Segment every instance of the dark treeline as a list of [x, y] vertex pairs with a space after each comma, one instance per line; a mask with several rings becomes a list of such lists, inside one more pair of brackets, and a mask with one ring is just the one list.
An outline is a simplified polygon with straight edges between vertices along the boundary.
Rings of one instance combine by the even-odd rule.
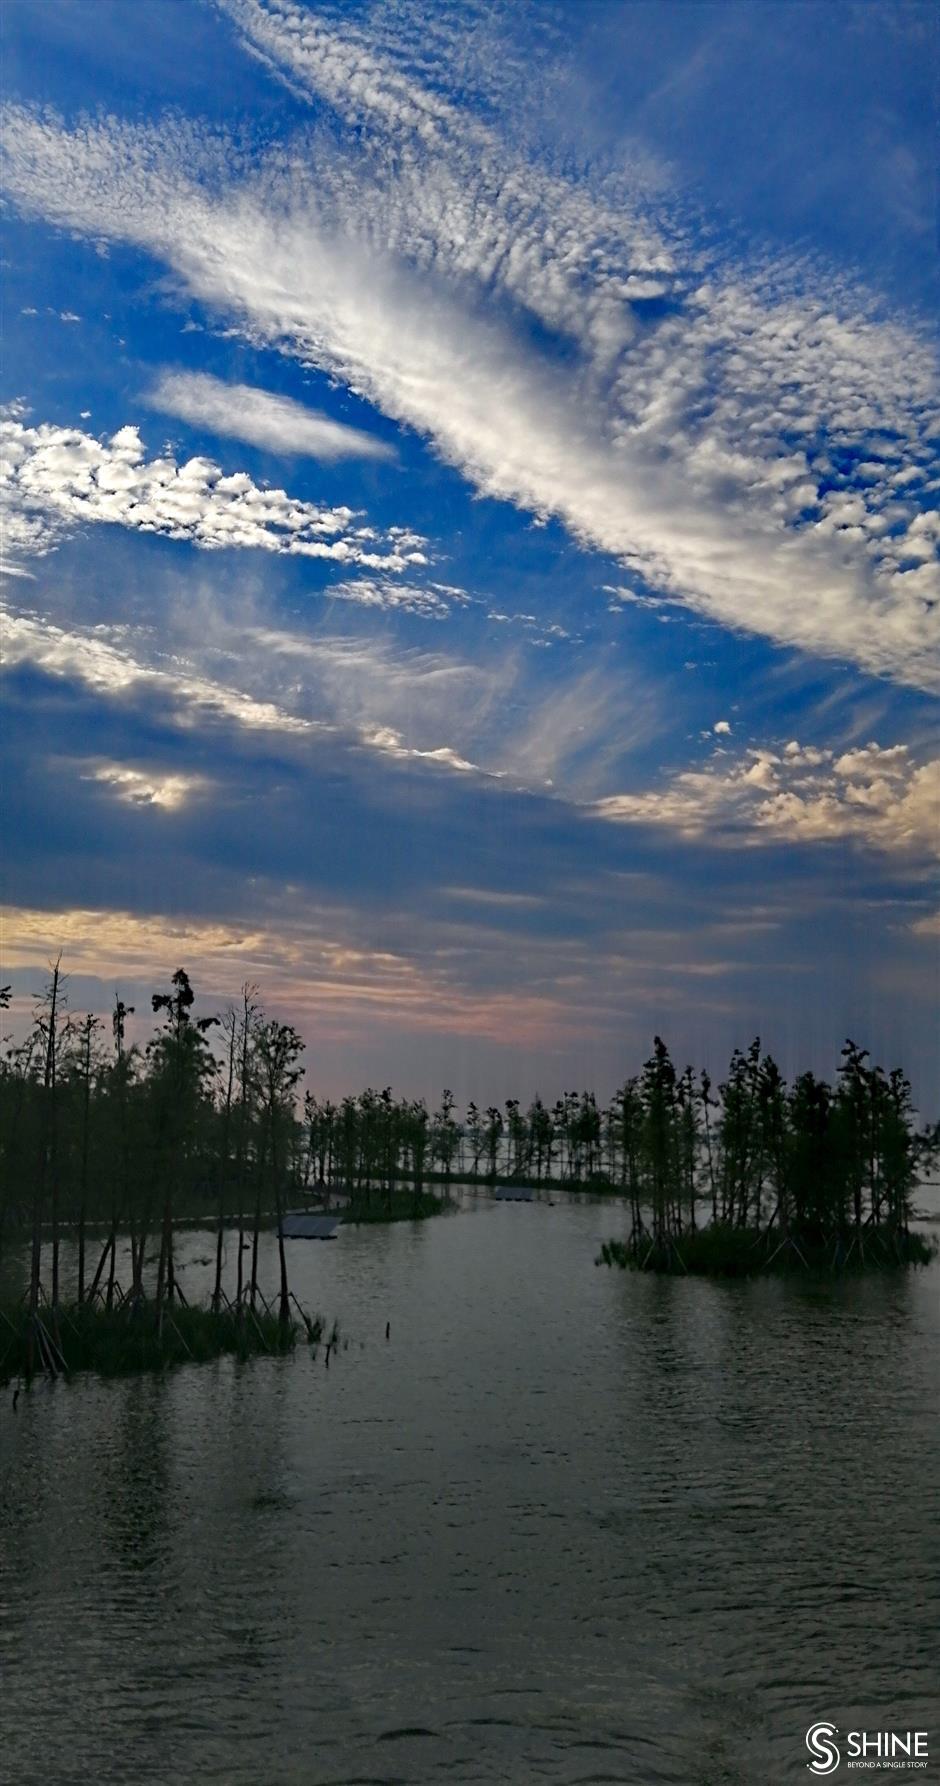
[[550, 1106], [537, 1097], [525, 1108], [514, 1098], [482, 1111], [472, 1104], [461, 1123], [449, 1091], [430, 1116], [423, 1105], [396, 1106], [388, 1090], [334, 1103], [305, 1099], [306, 1157], [322, 1180], [356, 1185], [408, 1167], [399, 1137], [420, 1125], [419, 1159], [437, 1178], [516, 1182], [618, 1192], [630, 1202], [632, 1240], [663, 1248], [704, 1227], [810, 1238], [842, 1235], [863, 1245], [866, 1231], [907, 1232], [912, 1212], [911, 1195], [923, 1165], [938, 1149], [940, 1125], [918, 1132], [909, 1081], [898, 1068], [886, 1074], [852, 1041], [845, 1043], [834, 1088], [808, 1071], [788, 1087], [774, 1060], [754, 1041], [746, 1053], [734, 1050], [726, 1079], [714, 1087], [708, 1073], [678, 1072], [663, 1041], [656, 1037], [652, 1054], [639, 1074], [628, 1079], [605, 1107], [590, 1092], [568, 1093]]
[[[851, 1041], [845, 1046], [834, 1086], [805, 1072], [790, 1087], [756, 1040], [745, 1054], [735, 1050], [724, 1082], [677, 1069], [659, 1038], [646, 1065], [604, 1107], [588, 1092], [469, 1110], [462, 1120], [448, 1091], [437, 1109], [375, 1089], [335, 1102], [298, 1094], [304, 1044], [295, 1029], [266, 1015], [252, 986], [244, 987], [238, 1007], [196, 1020], [193, 988], [182, 968], [151, 1000], [156, 1032], [143, 1048], [126, 1044], [129, 1008], [116, 996], [110, 1023], [68, 1012], [62, 975], [56, 962], [25, 1041], [7, 1048], [0, 1064], [0, 1247], [13, 1230], [32, 1235], [29, 1299], [60, 1300], [60, 1245], [66, 1235], [77, 1244], [77, 1301], [150, 1296], [158, 1308], [177, 1299], [173, 1226], [183, 1216], [212, 1217], [217, 1225], [214, 1301], [257, 1302], [259, 1234], [266, 1216], [280, 1217], [288, 1201], [345, 1193], [358, 1219], [438, 1207], [426, 1190], [431, 1181], [502, 1179], [618, 1192], [631, 1209], [630, 1247], [665, 1251], [701, 1229], [773, 1236], [778, 1243], [823, 1240], [864, 1248], [866, 1236], [907, 1234], [913, 1186], [939, 1131], [917, 1133], [909, 1083], [900, 1070], [884, 1073]], [[224, 1226], [237, 1226], [233, 1282], [223, 1285]], [[117, 1286], [117, 1241], [130, 1237], [130, 1285]], [[283, 1244], [280, 1240], [281, 1312], [286, 1322], [289, 1294]]]

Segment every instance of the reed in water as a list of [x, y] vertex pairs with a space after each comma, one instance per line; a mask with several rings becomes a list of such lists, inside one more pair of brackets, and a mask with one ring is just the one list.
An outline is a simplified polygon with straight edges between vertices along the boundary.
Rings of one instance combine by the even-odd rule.
[[322, 1337], [323, 1323], [320, 1319], [291, 1320], [286, 1327], [275, 1312], [258, 1309], [252, 1317], [230, 1306], [220, 1310], [179, 1304], [159, 1322], [152, 1302], [120, 1303], [108, 1310], [99, 1303], [41, 1305], [32, 1312], [25, 1301], [0, 1309], [0, 1384], [41, 1372], [50, 1376], [67, 1376], [90, 1369], [102, 1375], [124, 1375], [207, 1361], [227, 1354], [242, 1358], [292, 1351], [302, 1334], [314, 1344]]

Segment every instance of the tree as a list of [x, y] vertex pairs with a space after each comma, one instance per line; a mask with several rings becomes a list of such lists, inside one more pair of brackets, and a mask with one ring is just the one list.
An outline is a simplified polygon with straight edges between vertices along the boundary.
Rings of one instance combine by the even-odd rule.
[[655, 1036], [653, 1053], [644, 1066], [640, 1082], [640, 1093], [643, 1109], [643, 1147], [646, 1157], [654, 1241], [661, 1242], [671, 1237], [674, 1229], [677, 1182], [675, 1131], [676, 1073], [667, 1048], [661, 1038]]
[[80, 1122], [77, 1225], [78, 1255], [77, 1301], [81, 1304], [85, 1296], [85, 1261], [93, 1082], [100, 1071], [101, 1064], [95, 1048], [96, 1035], [101, 1028], [101, 1021], [89, 1011], [78, 1029], [70, 1065], [79, 1090]]
[[66, 999], [60, 955], [50, 967], [51, 977], [41, 997], [36, 1013], [36, 1029], [43, 1060], [42, 1098], [40, 1108], [40, 1141], [33, 1204], [30, 1291], [30, 1309], [34, 1318], [38, 1309], [41, 1284], [42, 1226], [47, 1185], [51, 1192], [52, 1228], [52, 1266], [51, 1301], [55, 1311], [59, 1302], [59, 1244], [58, 1082], [60, 1057], [69, 1033], [69, 1019], [63, 1016]]
[[261, 1014], [256, 1002], [257, 989], [246, 981], [243, 985], [239, 1037], [239, 1090], [236, 1129], [235, 1175], [237, 1210], [236, 1306], [241, 1311], [244, 1292], [245, 1204], [245, 1190], [252, 1115], [254, 1080], [252, 1053], [252, 1038]]
[[437, 1160], [443, 1169], [445, 1180], [449, 1182], [460, 1141], [460, 1129], [454, 1118], [456, 1103], [453, 1093], [446, 1088], [442, 1095], [440, 1108], [434, 1113], [431, 1146], [432, 1160]]
[[[254, 1040], [257, 1060], [262, 1132], [262, 1159], [268, 1160], [277, 1217], [280, 1275], [280, 1322], [285, 1329], [290, 1323], [289, 1291], [283, 1231], [283, 1187], [285, 1167], [295, 1128], [294, 1091], [303, 1072], [299, 1061], [305, 1045], [293, 1027], [271, 1020], [256, 1025]], [[251, 1300], [253, 1309], [257, 1290], [257, 1244], [258, 1226], [256, 1221], [252, 1269]]]
[[497, 1177], [500, 1141], [503, 1133], [503, 1120], [500, 1110], [494, 1106], [490, 1106], [485, 1113], [484, 1148], [488, 1164], [488, 1175], [493, 1179]]
[[151, 1001], [154, 1014], [163, 1013], [166, 1028], [148, 1047], [150, 1070], [148, 1088], [151, 1094], [156, 1158], [160, 1161], [163, 1196], [161, 1242], [156, 1291], [158, 1320], [165, 1302], [172, 1306], [176, 1290], [174, 1259], [174, 1201], [198, 1148], [200, 1122], [207, 1100], [207, 1082], [213, 1073], [213, 1062], [205, 1034], [218, 1020], [215, 1016], [192, 1021], [190, 1015], [195, 996], [185, 969], [174, 972], [171, 992], [154, 994]]

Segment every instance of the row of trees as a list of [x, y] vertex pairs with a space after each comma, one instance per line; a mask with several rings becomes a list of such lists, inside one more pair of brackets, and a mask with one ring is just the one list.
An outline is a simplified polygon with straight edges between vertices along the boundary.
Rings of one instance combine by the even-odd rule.
[[[258, 1295], [258, 1237], [265, 1213], [282, 1214], [287, 1199], [343, 1189], [360, 1212], [389, 1210], [402, 1182], [418, 1203], [428, 1178], [500, 1179], [615, 1189], [629, 1201], [633, 1233], [663, 1245], [703, 1224], [819, 1236], [908, 1226], [913, 1186], [926, 1156], [937, 1147], [938, 1129], [917, 1133], [909, 1083], [899, 1069], [885, 1075], [854, 1042], [846, 1042], [834, 1087], [806, 1072], [790, 1087], [759, 1043], [733, 1055], [726, 1079], [714, 1088], [708, 1075], [678, 1070], [659, 1037], [645, 1066], [602, 1108], [591, 1093], [568, 1093], [549, 1106], [537, 1097], [525, 1108], [515, 1099], [458, 1117], [453, 1095], [445, 1090], [438, 1109], [373, 1090], [335, 1102], [298, 1094], [304, 1045], [295, 1029], [266, 1016], [252, 987], [244, 987], [239, 1006], [217, 1016], [194, 1018], [194, 992], [184, 969], [150, 999], [157, 1030], [145, 1047], [127, 1046], [128, 1007], [116, 996], [108, 1035], [100, 1017], [69, 1013], [59, 963], [54, 964], [26, 1040], [7, 1049], [0, 1064], [0, 1234], [27, 1226], [32, 1236], [30, 1295], [34, 1307], [46, 1282], [53, 1305], [60, 1299], [60, 1243], [64, 1231], [77, 1239], [78, 1300], [115, 1297], [118, 1236], [130, 1236], [131, 1295], [143, 1297], [148, 1263], [157, 1309], [177, 1296], [173, 1225], [181, 1214], [217, 1217], [215, 1303], [221, 1299], [225, 1224], [238, 1228], [233, 1301], [253, 1307]], [[281, 1242], [281, 1309], [286, 1321], [289, 1292]], [[91, 1252], [88, 1235], [103, 1224], [105, 1233]]]
[[910, 1084], [899, 1068], [885, 1075], [852, 1040], [844, 1045], [835, 1087], [806, 1071], [789, 1088], [775, 1062], [756, 1039], [746, 1053], [734, 1050], [727, 1077], [715, 1088], [707, 1072], [678, 1071], [660, 1037], [640, 1074], [628, 1079], [605, 1108], [589, 1092], [567, 1094], [549, 1106], [536, 1096], [525, 1111], [516, 1099], [481, 1111], [473, 1103], [460, 1123], [450, 1091], [431, 1116], [423, 1104], [398, 1105], [388, 1090], [335, 1104], [306, 1095], [306, 1157], [326, 1183], [337, 1177], [353, 1187], [388, 1181], [409, 1164], [417, 1177], [429, 1167], [444, 1178], [510, 1178], [526, 1182], [619, 1190], [630, 1202], [635, 1230], [659, 1239], [693, 1230], [703, 1221], [743, 1228], [777, 1224], [783, 1233], [794, 1227], [810, 1234], [888, 1224], [907, 1228], [918, 1171], [937, 1150], [940, 1126], [917, 1132]]

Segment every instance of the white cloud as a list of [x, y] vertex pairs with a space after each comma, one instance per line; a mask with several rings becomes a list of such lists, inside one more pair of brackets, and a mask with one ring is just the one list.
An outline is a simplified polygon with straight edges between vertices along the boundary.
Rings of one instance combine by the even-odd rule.
[[380, 727], [363, 735], [363, 741], [373, 748], [400, 760], [421, 760], [442, 765], [462, 773], [469, 772], [485, 773], [477, 765], [462, 757], [449, 746], [441, 746], [425, 749], [406, 746], [398, 732], [388, 727]]
[[[234, 0], [231, 9], [262, 52], [356, 119], [368, 112], [371, 133], [364, 147], [298, 139], [290, 154], [249, 169], [230, 146], [193, 135], [181, 142], [108, 122], [67, 133], [45, 116], [7, 109], [7, 189], [18, 204], [88, 233], [129, 240], [166, 259], [187, 292], [259, 344], [276, 347], [334, 375], [395, 419], [419, 430], [482, 491], [563, 521], [577, 540], [615, 556], [647, 584], [719, 622], [922, 686], [939, 684], [940, 608], [935, 529], [909, 487], [892, 484], [898, 458], [934, 472], [940, 391], [934, 354], [913, 328], [877, 320], [857, 290], [830, 277], [823, 297], [814, 265], [720, 267], [674, 222], [667, 239], [638, 190], [623, 214], [583, 184], [560, 181], [513, 157], [498, 136], [381, 59], [362, 32], [338, 34], [294, 7]], [[515, 323], [519, 304], [576, 340], [577, 355], [547, 355]], [[653, 326], [637, 327], [634, 278], [640, 274], [668, 285], [669, 305]], [[834, 449], [865, 458], [865, 482], [854, 488], [835, 468]]]
[[122, 803], [142, 807], [153, 807], [176, 810], [197, 794], [207, 792], [211, 785], [207, 778], [181, 772], [162, 774], [152, 768], [142, 771], [120, 763], [101, 762], [90, 764], [81, 779], [91, 780], [108, 787]]
[[189, 541], [199, 548], [252, 547], [289, 555], [301, 555], [395, 572], [427, 561], [418, 536], [397, 528], [382, 536], [360, 523], [357, 512], [345, 506], [328, 508], [291, 497], [282, 489], [262, 489], [244, 472], [225, 475], [215, 461], [197, 456], [179, 465], [171, 455], [147, 461], [137, 427], [127, 426], [103, 441], [82, 431], [45, 424], [31, 427], [10, 416], [0, 421], [0, 495], [7, 542], [13, 549], [41, 555], [82, 522], [110, 523]]
[[148, 686], [209, 712], [216, 712], [246, 727], [304, 733], [316, 729], [309, 720], [296, 717], [274, 703], [258, 700], [238, 690], [179, 668], [168, 670], [141, 662], [129, 651], [109, 641], [102, 630], [91, 628], [66, 630], [34, 616], [6, 611], [3, 616], [3, 662], [11, 668], [27, 662], [52, 675], [78, 680], [102, 696], [116, 696]]
[[[646, 190], [639, 190], [629, 168], [608, 197], [556, 176], [510, 149], [496, 128], [426, 85], [367, 30], [341, 15], [332, 20], [286, 0], [220, 0], [250, 46], [302, 96], [326, 100], [347, 123], [364, 133], [365, 163], [358, 168], [354, 216], [346, 219], [360, 237], [379, 238], [429, 273], [471, 279], [499, 289], [549, 327], [588, 342], [605, 361], [636, 333], [631, 300], [671, 295], [676, 281], [675, 255], [649, 212], [650, 159], [641, 161]], [[341, 206], [346, 172], [318, 156], [318, 176], [324, 196]], [[443, 27], [452, 62], [467, 24], [458, 14]], [[390, 139], [401, 151], [391, 162], [385, 148]]]
[[[442, 735], [460, 738], [485, 731], [485, 716], [499, 700], [497, 679], [462, 661], [420, 651], [396, 652], [387, 642], [338, 637], [308, 637], [257, 626], [240, 626], [230, 641], [238, 651], [226, 651], [226, 632], [220, 629], [208, 650], [212, 660], [235, 658], [246, 688], [207, 674], [178, 650], [148, 662], [146, 639], [125, 638], [128, 628], [61, 628], [31, 614], [3, 611], [3, 662], [10, 668], [27, 663], [49, 674], [84, 683], [99, 696], [115, 698], [152, 691], [177, 704], [181, 726], [196, 728], [204, 717], [219, 716], [244, 729], [335, 741], [338, 748], [365, 748], [391, 758], [500, 777], [500, 771], [483, 770], [458, 747], [440, 742]], [[87, 773], [127, 802], [173, 808], [205, 788], [201, 776], [158, 773], [128, 765], [93, 761]], [[303, 670], [300, 679], [289, 679], [284, 666], [292, 661]], [[280, 700], [264, 698], [268, 689], [280, 690]]]
[[603, 591], [615, 599], [609, 606], [609, 611], [618, 612], [618, 605], [636, 606], [642, 610], [651, 610], [673, 609], [678, 605], [674, 599], [664, 599], [647, 592], [640, 593], [628, 586], [604, 584]]
[[918, 763], [906, 745], [883, 747], [874, 742], [841, 755], [791, 742], [781, 751], [751, 749], [732, 764], [721, 751], [706, 769], [681, 772], [661, 789], [619, 794], [596, 802], [593, 811], [610, 821], [664, 826], [688, 838], [731, 836], [757, 842], [818, 842], [856, 838], [878, 849], [940, 857], [940, 758]]
[[730, 735], [731, 731], [731, 724], [726, 720], [722, 719], [715, 723], [713, 730], [714, 734], [719, 735]]
[[396, 610], [428, 618], [444, 619], [449, 611], [446, 603], [432, 591], [416, 586], [364, 578], [331, 585], [324, 593], [330, 599], [337, 599], [384, 612]]
[[[440, 651], [398, 648], [390, 638], [296, 633], [265, 625], [241, 625], [228, 643], [242, 657], [248, 640], [252, 659], [263, 666], [264, 686], [285, 688], [293, 676], [292, 694], [297, 710], [310, 712], [353, 737], [370, 742], [379, 736], [407, 737], [408, 747], [422, 753], [438, 749], [443, 735], [459, 755], [464, 757], [472, 742], [487, 739], [492, 714], [497, 713], [515, 673], [511, 661], [495, 669]], [[226, 634], [219, 632], [216, 645], [222, 645]]]
[[454, 586], [438, 584], [419, 585], [367, 577], [331, 584], [323, 593], [329, 599], [337, 599], [384, 612], [402, 612], [425, 618], [442, 620], [448, 617], [454, 605], [463, 605], [472, 600], [464, 591]]
[[502, 910], [531, 910], [545, 906], [548, 902], [546, 896], [538, 894], [504, 891], [478, 886], [455, 885], [441, 887], [442, 897], [465, 903], [477, 904]]
[[[221, 0], [253, 48], [307, 92], [327, 100], [351, 125], [369, 124], [371, 148], [355, 171], [355, 217], [371, 241], [377, 239], [427, 272], [503, 291], [549, 326], [575, 335], [598, 370], [620, 356], [611, 433], [685, 458], [693, 495], [739, 497], [770, 506], [782, 524], [836, 532], [844, 549], [856, 524], [877, 567], [891, 579], [915, 550], [912, 524], [892, 543], [881, 538], [878, 511], [891, 487], [924, 479], [919, 464], [888, 476], [899, 450], [937, 460], [929, 439], [939, 401], [935, 355], [912, 333], [874, 321], [863, 293], [814, 264], [765, 261], [746, 276], [710, 264], [674, 211], [670, 236], [655, 213], [649, 164], [625, 165], [612, 203], [597, 183], [562, 180], [510, 149], [494, 128], [422, 84], [427, 32], [411, 33], [412, 69], [400, 50], [410, 34], [384, 31], [381, 19], [359, 28], [341, 14], [318, 16], [288, 0]], [[831, 445], [853, 444], [874, 430], [876, 451], [864, 466], [871, 499], [863, 503], [823, 483], [833, 468], [816, 442], [821, 433]], [[654, 331], [636, 328], [634, 300], [669, 296], [671, 313]], [[441, 18], [437, 35], [457, 53], [462, 21]], [[925, 599], [940, 593], [936, 564], [927, 564], [917, 586]], [[331, 164], [318, 157], [320, 187], [329, 189]], [[808, 450], [792, 450], [793, 436], [804, 431]], [[829, 290], [823, 302], [814, 291], [822, 272]], [[344, 164], [336, 178], [349, 191], [349, 167]], [[918, 589], [908, 580], [897, 593], [914, 598]], [[397, 145], [394, 158], [382, 151], [387, 137]]]
[[389, 459], [395, 456], [391, 448], [371, 434], [345, 425], [290, 398], [240, 383], [230, 384], [204, 373], [165, 373], [146, 397], [150, 407], [221, 435], [240, 439], [267, 451], [285, 455], [303, 455], [326, 461], [348, 458]]
[[474, 610], [488, 621], [520, 629], [530, 645], [545, 647], [571, 642], [576, 637], [556, 623], [541, 626], [533, 614], [500, 612], [490, 608], [485, 598], [472, 595], [462, 587], [435, 581], [419, 584], [376, 577], [361, 576], [329, 585], [323, 592], [324, 598], [341, 600], [383, 613], [402, 613], [428, 620], [442, 621], [452, 616], [455, 610]]

